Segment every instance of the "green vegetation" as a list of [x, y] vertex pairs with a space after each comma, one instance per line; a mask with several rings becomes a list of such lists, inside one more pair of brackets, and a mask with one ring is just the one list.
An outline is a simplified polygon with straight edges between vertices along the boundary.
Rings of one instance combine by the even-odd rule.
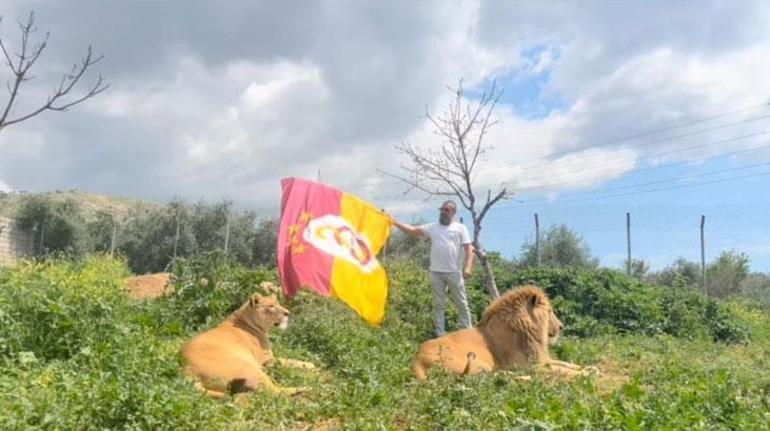
[[[288, 331], [274, 334], [276, 355], [311, 361], [321, 366], [318, 373], [272, 366], [269, 371], [281, 385], [311, 386], [314, 391], [289, 399], [256, 392], [246, 404], [203, 397], [182, 375], [178, 352], [183, 342], [199, 331], [216, 324], [247, 297], [261, 280], [275, 280], [274, 268], [248, 269], [216, 252], [182, 261], [175, 267], [178, 283], [175, 294], [154, 301], [133, 301], [122, 292], [119, 280], [129, 272], [125, 261], [89, 256], [78, 261], [62, 260], [23, 264], [0, 270], [0, 429], [366, 429], [565, 429], [570, 430], [599, 429], [766, 429], [770, 419], [770, 316], [744, 303], [706, 300], [687, 287], [655, 287], [609, 270], [542, 269], [511, 272], [501, 260], [493, 258], [501, 288], [532, 279], [546, 288], [566, 326], [566, 337], [552, 349], [558, 358], [600, 368], [606, 375], [623, 377], [610, 382], [591, 376], [570, 381], [558, 380], [525, 369], [514, 374], [533, 374], [531, 382], [520, 381], [505, 373], [459, 378], [437, 373], [424, 385], [413, 380], [409, 364], [419, 343], [429, 337], [429, 292], [425, 270], [411, 261], [396, 259], [387, 261], [392, 286], [387, 317], [381, 328], [370, 327], [339, 301], [304, 292], [288, 305], [294, 314]], [[479, 273], [469, 286], [474, 312], [478, 316], [486, 302]]]
[[233, 203], [227, 200], [216, 203], [199, 202], [193, 205], [177, 200], [161, 205], [79, 192], [59, 192], [39, 194], [16, 194], [0, 193], [0, 214], [16, 218], [24, 229], [33, 235], [35, 257], [62, 255], [79, 258], [91, 253], [109, 252], [113, 246], [116, 253], [125, 257], [129, 267], [135, 273], [160, 272], [168, 269], [175, 257], [193, 257], [227, 249], [228, 255], [243, 265], [275, 264], [275, 252], [277, 221], [273, 218], [258, 222], [255, 212], [235, 209]]
[[[189, 204], [178, 200], [162, 205], [80, 192], [57, 192], [40, 194], [14, 194], [0, 193], [0, 215], [14, 216], [34, 235], [36, 257], [63, 255], [80, 258], [91, 253], [109, 253], [115, 233], [115, 254], [124, 257], [133, 274], [166, 271], [170, 269], [175, 256], [195, 259], [209, 254], [223, 251], [227, 242], [227, 256], [244, 266], [275, 265], [278, 222], [274, 217], [258, 220], [255, 213], [236, 209], [231, 201]], [[747, 299], [762, 306], [770, 313], [770, 274], [751, 273], [748, 255], [728, 249], [707, 265], [708, 291], [710, 297]], [[541, 267], [551, 268], [591, 270], [599, 267], [581, 235], [565, 225], [553, 225], [545, 231], [540, 241]], [[650, 272], [648, 263], [634, 258], [631, 263], [633, 277], [648, 284], [702, 289], [700, 264], [679, 258], [671, 265], [657, 272]], [[429, 241], [409, 236], [396, 230], [391, 237], [384, 253], [384, 260], [408, 260], [428, 267]], [[538, 264], [535, 243], [528, 242], [523, 245], [521, 256], [509, 262], [492, 250], [487, 253], [503, 279], [501, 285], [505, 285], [507, 274], [530, 270]], [[421, 224], [425, 221], [415, 220], [412, 224]]]

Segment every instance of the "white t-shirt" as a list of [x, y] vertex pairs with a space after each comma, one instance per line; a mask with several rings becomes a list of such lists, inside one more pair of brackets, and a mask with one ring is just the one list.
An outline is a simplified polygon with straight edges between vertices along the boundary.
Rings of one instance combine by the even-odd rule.
[[462, 259], [464, 255], [462, 246], [471, 243], [469, 232], [465, 225], [455, 221], [446, 226], [436, 222], [419, 226], [419, 229], [425, 233], [431, 240], [430, 263], [430, 271], [439, 272], [450, 272], [452, 273], [461, 272], [463, 267]]

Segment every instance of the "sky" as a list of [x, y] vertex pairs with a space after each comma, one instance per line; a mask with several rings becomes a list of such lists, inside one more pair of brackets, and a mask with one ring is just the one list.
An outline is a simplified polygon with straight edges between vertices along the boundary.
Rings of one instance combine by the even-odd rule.
[[[231, 1], [3, 0], [0, 38], [12, 49], [19, 45], [16, 21], [34, 10], [40, 35], [49, 30], [51, 39], [35, 70], [35, 79], [25, 83], [16, 114], [23, 114], [41, 102], [63, 72], [91, 46], [105, 58], [85, 75], [85, 85], [104, 75], [109, 90], [63, 113], [50, 112], [0, 131], [0, 190], [50, 191], [72, 189], [165, 202], [173, 198], [214, 201], [228, 199], [265, 217], [279, 215], [280, 179], [295, 176], [319, 180], [363, 197], [406, 221], [435, 219], [440, 198], [405, 192], [408, 187], [381, 172], [399, 173], [407, 160], [394, 147], [405, 142], [425, 149], [442, 145], [424, 116], [426, 108], [439, 114], [453, 95], [446, 89], [462, 81], [470, 104], [494, 81], [503, 91], [486, 142], [490, 147], [476, 174], [476, 190], [481, 196], [505, 186], [514, 196], [493, 207], [483, 225], [482, 244], [509, 257], [518, 257], [523, 243], [533, 240], [535, 212], [543, 231], [562, 222], [581, 234], [603, 265], [621, 267], [626, 257], [626, 212], [632, 215], [632, 254], [660, 270], [678, 257], [700, 260], [700, 218], [705, 215], [707, 261], [727, 249], [749, 254], [752, 270], [770, 270], [770, 2], [639, 2], [259, 1]], [[0, 69], [0, 79], [8, 80], [8, 69]]]

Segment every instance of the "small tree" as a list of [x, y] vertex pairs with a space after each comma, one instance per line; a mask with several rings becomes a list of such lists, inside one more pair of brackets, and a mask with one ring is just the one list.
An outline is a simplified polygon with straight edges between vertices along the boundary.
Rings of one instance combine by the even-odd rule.
[[736, 295], [741, 293], [742, 284], [747, 278], [750, 272], [749, 257], [744, 253], [740, 253], [732, 250], [730, 251], [723, 251], [717, 259], [707, 266], [707, 272], [708, 294], [718, 297], [726, 297]]
[[473, 225], [473, 242], [474, 251], [485, 273], [485, 285], [490, 295], [494, 298], [499, 297], [494, 275], [481, 242], [482, 223], [489, 210], [499, 201], [510, 195], [502, 184], [494, 194], [491, 189], [486, 189], [486, 198], [480, 198], [476, 180], [482, 157], [491, 147], [483, 143], [488, 130], [496, 123], [490, 119], [502, 92], [493, 81], [489, 89], [481, 93], [476, 103], [468, 102], [464, 99], [464, 89], [460, 80], [457, 89], [448, 88], [453, 94], [453, 98], [442, 113], [433, 116], [426, 106], [425, 118], [433, 125], [436, 134], [442, 138], [442, 142], [438, 148], [423, 150], [416, 145], [405, 142], [395, 148], [407, 157], [410, 163], [401, 167], [406, 172], [405, 176], [387, 173], [409, 185], [408, 191], [415, 189], [425, 193], [430, 197], [440, 196], [457, 198], [466, 210], [470, 212]]
[[269, 218], [261, 221], [257, 227], [252, 242], [252, 247], [253, 263], [257, 265], [271, 266], [276, 265], [277, 260], [276, 251], [276, 247], [280, 220], [277, 218]]
[[177, 200], [169, 203], [163, 208], [139, 210], [132, 213], [126, 226], [118, 250], [127, 256], [132, 271], [136, 273], [157, 272], [168, 269], [174, 257], [190, 256], [195, 253], [197, 246], [195, 237], [192, 228], [190, 209], [182, 202]]
[[227, 255], [234, 258], [242, 264], [252, 264], [252, 249], [251, 245], [256, 231], [256, 216], [253, 212], [247, 211], [239, 212], [233, 209], [233, 202], [229, 200], [224, 200], [218, 203], [211, 204], [201, 201], [192, 207], [192, 226], [199, 253], [217, 250], [224, 250], [227, 244]]
[[113, 240], [113, 234], [117, 235], [120, 224], [116, 217], [111, 212], [100, 210], [96, 212], [93, 220], [88, 223], [88, 230], [93, 241], [93, 250], [99, 252], [110, 252]]
[[682, 257], [678, 257], [673, 264], [658, 272], [654, 273], [649, 276], [650, 280], [654, 283], [663, 286], [671, 286], [675, 287], [684, 286], [694, 286], [699, 283], [701, 275], [700, 264], [689, 261]]
[[[10, 125], [22, 122], [46, 111], [64, 111], [106, 90], [108, 86], [103, 77], [99, 76], [95, 83], [86, 91], [77, 97], [72, 95], [73, 90], [85, 74], [87, 70], [100, 61], [104, 56], [93, 56], [92, 47], [88, 47], [86, 55], [73, 65], [67, 73], [63, 73], [58, 83], [47, 97], [46, 101], [24, 113], [14, 116], [14, 109], [18, 102], [23, 84], [35, 78], [30, 72], [47, 46], [49, 35], [47, 32], [41, 40], [34, 42], [29, 39], [36, 33], [34, 12], [30, 12], [26, 22], [19, 21], [18, 25], [21, 32], [19, 46], [14, 50], [0, 35], [0, 51], [5, 61], [5, 65], [11, 70], [11, 76], [7, 83], [9, 96], [0, 114], [0, 132]], [[2, 24], [2, 16], [0, 16], [0, 24]]]
[[[645, 280], [650, 269], [648, 262], [642, 259], [638, 259], [632, 258], [630, 268], [631, 268], [630, 275], [635, 278], [641, 280]], [[628, 262], [627, 259], [624, 263], [624, 267], [628, 268]]]
[[[563, 224], [548, 229], [543, 235], [540, 242], [541, 260], [542, 265], [553, 267], [570, 267], [593, 268], [598, 265], [597, 259], [591, 256], [590, 250], [581, 236]], [[523, 255], [520, 262], [525, 266], [535, 266], [537, 262], [536, 244], [527, 241], [522, 247]]]
[[56, 202], [45, 196], [31, 196], [21, 207], [18, 218], [20, 224], [23, 229], [34, 232], [35, 249], [37, 255], [62, 252], [74, 256], [82, 256], [91, 250], [92, 242], [82, 210], [78, 203], [72, 199], [61, 202]]

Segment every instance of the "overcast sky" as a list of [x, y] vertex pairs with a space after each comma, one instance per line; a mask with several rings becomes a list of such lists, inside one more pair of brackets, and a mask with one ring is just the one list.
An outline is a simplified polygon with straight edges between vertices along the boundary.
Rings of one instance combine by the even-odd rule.
[[3, 1], [0, 35], [9, 47], [18, 46], [16, 20], [35, 10], [40, 34], [48, 29], [52, 37], [35, 73], [38, 78], [26, 84], [17, 115], [40, 102], [62, 72], [91, 45], [105, 58], [85, 79], [91, 83], [99, 73], [109, 81], [110, 90], [65, 113], [48, 113], [0, 132], [0, 189], [36, 191], [74, 189], [163, 201], [176, 196], [192, 201], [231, 198], [241, 207], [277, 215], [280, 179], [291, 175], [317, 179], [360, 195], [404, 218], [434, 218], [436, 203], [416, 194], [401, 195], [405, 187], [378, 173], [378, 169], [397, 172], [403, 160], [393, 149], [401, 141], [429, 147], [437, 140], [422, 115], [426, 106], [439, 112], [449, 95], [445, 87], [463, 79], [471, 100], [495, 78], [505, 91], [487, 142], [493, 146], [478, 177], [479, 191], [504, 184], [517, 194], [491, 214], [486, 232], [488, 246], [513, 257], [531, 232], [532, 212], [540, 213], [544, 226], [564, 222], [581, 232], [605, 265], [621, 265], [625, 251], [625, 212], [633, 212], [638, 254], [660, 268], [678, 256], [698, 259], [697, 228], [701, 214], [708, 214], [710, 257], [731, 248], [751, 254], [754, 269], [770, 270], [770, 174], [770, 133], [770, 2], [533, 2], [259, 1]]

